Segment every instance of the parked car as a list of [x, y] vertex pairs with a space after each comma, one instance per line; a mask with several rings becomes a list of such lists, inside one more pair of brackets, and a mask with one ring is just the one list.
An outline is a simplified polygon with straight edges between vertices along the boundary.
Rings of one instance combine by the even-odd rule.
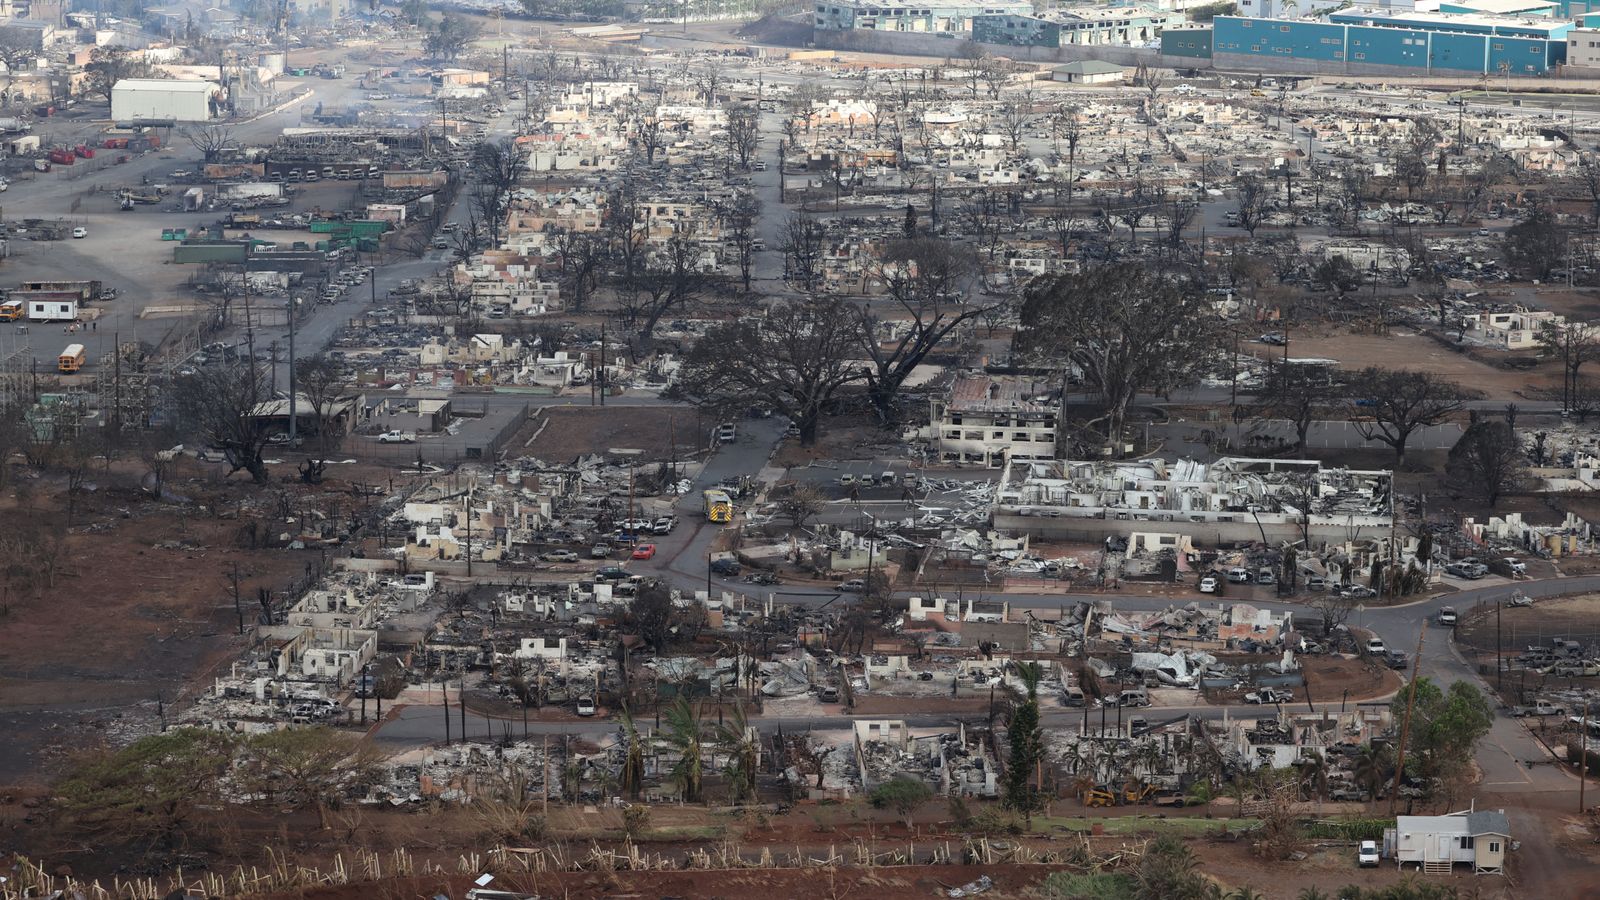
[[836, 589], [843, 592], [853, 592], [858, 593], [866, 590], [866, 582], [862, 579], [850, 579], [837, 585]]
[[1520, 591], [1513, 594], [1507, 601], [1507, 606], [1512, 607], [1531, 607], [1533, 604], [1533, 599]]
[[1386, 645], [1382, 639], [1374, 636], [1365, 643], [1365, 649], [1368, 654], [1374, 656], [1383, 656], [1387, 651]]
[[1151, 705], [1151, 701], [1148, 692], [1141, 688], [1123, 690], [1113, 701], [1115, 705], [1123, 707], [1147, 707]]
[[1359, 787], [1342, 785], [1331, 788], [1328, 795], [1330, 800], [1350, 802], [1366, 802], [1370, 799], [1370, 795], [1366, 790]]
[[1384, 656], [1384, 662], [1390, 668], [1396, 670], [1404, 670], [1408, 668], [1409, 664], [1408, 656], [1403, 652], [1395, 650], [1388, 650]]
[[570, 550], [557, 550], [544, 553], [543, 557], [546, 561], [557, 562], [575, 562], [579, 559], [578, 554]]
[[591, 717], [596, 715], [596, 704], [594, 699], [590, 697], [581, 697], [576, 702], [576, 715], [584, 717]]
[[1506, 557], [1502, 561], [1514, 576], [1522, 576], [1526, 575], [1526, 564], [1523, 562], [1512, 557]]
[[621, 566], [612, 565], [599, 568], [595, 574], [595, 580], [600, 582], [617, 581], [625, 579], [630, 577], [628, 572]]
[[1229, 570], [1227, 574], [1228, 581], [1233, 583], [1248, 584], [1252, 580], [1249, 570], [1243, 567], [1234, 567]]
[[709, 567], [711, 572], [716, 575], [724, 577], [729, 577], [738, 575], [741, 570], [740, 564], [732, 560], [726, 559], [720, 559], [711, 562]]
[[1294, 694], [1291, 690], [1276, 688], [1263, 688], [1246, 694], [1244, 699], [1246, 703], [1256, 705], [1275, 704], [1293, 702]]
[[651, 532], [656, 535], [665, 535], [670, 533], [676, 525], [676, 518], [672, 516], [664, 516], [655, 520], [651, 526]]
[[1380, 859], [1379, 849], [1376, 842], [1372, 840], [1362, 840], [1358, 848], [1358, 867], [1375, 867], [1379, 865]]
[[79, 239], [86, 238], [88, 234], [87, 228], [80, 226], [72, 228], [72, 237], [75, 239]]
[[1442, 627], [1454, 627], [1457, 623], [1458, 619], [1457, 614], [1454, 608], [1449, 606], [1445, 606], [1440, 608], [1437, 614], [1437, 622]]
[[595, 559], [602, 559], [607, 558], [611, 555], [612, 549], [609, 543], [600, 542], [595, 544], [591, 547], [590, 556]]
[[827, 685], [820, 688], [818, 692], [818, 698], [821, 702], [828, 703], [834, 703], [839, 702], [840, 696], [840, 692], [837, 686]]
[[1528, 717], [1539, 717], [1557, 715], [1562, 715], [1566, 712], [1565, 707], [1553, 704], [1543, 700], [1539, 700], [1530, 706], [1513, 706], [1509, 712], [1510, 716], [1517, 718]]
[[1314, 591], [1324, 591], [1328, 589], [1329, 583], [1325, 577], [1321, 576], [1308, 576], [1305, 580], [1305, 586], [1307, 590]]
[[417, 435], [413, 432], [408, 432], [397, 430], [391, 430], [378, 435], [377, 440], [380, 443], [414, 443]]
[[841, 486], [848, 487], [854, 484], [855, 480], [854, 475], [850, 473], [845, 473], [840, 475], [839, 479], [839, 483]]
[[649, 560], [653, 558], [656, 552], [656, 544], [647, 543], [638, 545], [632, 552], [632, 559], [637, 560]]
[[1201, 593], [1215, 593], [1218, 589], [1219, 585], [1219, 581], [1217, 577], [1213, 575], [1207, 575], [1200, 580], [1198, 587]]
[[720, 443], [731, 443], [735, 441], [737, 437], [737, 431], [735, 426], [731, 424], [723, 424], [718, 427], [716, 435], [717, 439]]
[[1369, 599], [1376, 596], [1376, 592], [1372, 589], [1368, 587], [1360, 585], [1348, 585], [1341, 588], [1339, 591], [1340, 596], [1352, 599]]
[[1269, 568], [1263, 567], [1256, 572], [1255, 583], [1259, 585], [1272, 585], [1276, 583], [1276, 577], [1273, 571]]

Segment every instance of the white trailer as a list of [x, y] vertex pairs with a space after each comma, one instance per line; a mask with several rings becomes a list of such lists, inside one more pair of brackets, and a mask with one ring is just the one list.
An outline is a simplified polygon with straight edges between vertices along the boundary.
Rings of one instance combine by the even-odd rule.
[[79, 303], [75, 300], [49, 299], [51, 300], [29, 300], [27, 318], [31, 321], [76, 321], [79, 315]]

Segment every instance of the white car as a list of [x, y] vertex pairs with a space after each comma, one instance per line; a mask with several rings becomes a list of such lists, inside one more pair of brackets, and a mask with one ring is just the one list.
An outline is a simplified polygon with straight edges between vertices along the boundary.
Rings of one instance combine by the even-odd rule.
[[86, 238], [88, 233], [86, 228], [81, 226], [73, 227], [72, 234], [73, 239], [79, 239]]
[[1360, 841], [1358, 852], [1358, 867], [1378, 867], [1380, 860], [1379, 850], [1375, 841], [1369, 840]]
[[596, 705], [593, 698], [583, 697], [576, 700], [576, 715], [584, 717], [591, 717], [596, 715]]
[[1530, 607], [1534, 604], [1532, 598], [1522, 592], [1518, 591], [1507, 601], [1507, 605], [1511, 607]]
[[1365, 645], [1366, 652], [1370, 655], [1375, 656], [1382, 656], [1386, 654], [1387, 650], [1385, 642], [1380, 638], [1375, 637], [1368, 640]]
[[1208, 575], [1201, 579], [1198, 586], [1200, 592], [1205, 593], [1214, 593], [1218, 590], [1219, 583], [1216, 576]]

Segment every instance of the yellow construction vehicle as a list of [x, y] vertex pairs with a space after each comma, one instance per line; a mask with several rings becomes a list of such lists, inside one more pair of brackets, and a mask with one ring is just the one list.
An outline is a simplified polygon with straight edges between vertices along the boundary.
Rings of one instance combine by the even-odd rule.
[[1147, 802], [1157, 791], [1156, 786], [1136, 781], [1128, 781], [1124, 787], [1121, 801], [1126, 804], [1141, 804]]
[[1118, 798], [1115, 793], [1102, 787], [1097, 787], [1087, 791], [1084, 796], [1084, 805], [1091, 808], [1100, 807], [1111, 807], [1117, 805]]

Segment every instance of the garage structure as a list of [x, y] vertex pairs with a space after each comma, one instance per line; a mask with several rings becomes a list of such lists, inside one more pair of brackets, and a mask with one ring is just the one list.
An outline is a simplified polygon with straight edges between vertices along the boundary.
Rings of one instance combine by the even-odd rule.
[[212, 99], [220, 90], [214, 82], [164, 79], [121, 79], [112, 87], [112, 119], [118, 123], [183, 122], [204, 122], [212, 118]]

